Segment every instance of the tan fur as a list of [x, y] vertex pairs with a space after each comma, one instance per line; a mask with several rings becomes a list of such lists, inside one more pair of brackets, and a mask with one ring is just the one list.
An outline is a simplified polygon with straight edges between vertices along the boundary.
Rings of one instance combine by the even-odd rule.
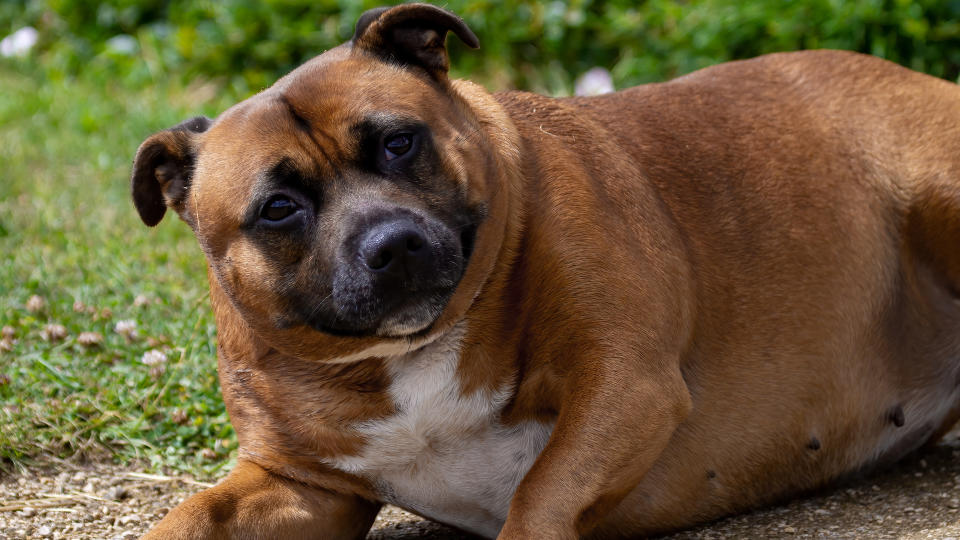
[[[826, 51], [779, 54], [709, 68], [668, 83], [648, 85], [597, 98], [553, 99], [526, 93], [491, 94], [468, 82], [446, 80], [444, 58], [432, 56], [427, 70], [386, 63], [367, 51], [340, 47], [307, 63], [266, 91], [224, 113], [207, 132], [147, 140], [142, 150], [196, 148], [196, 166], [186, 204], [167, 201], [193, 227], [210, 263], [211, 296], [219, 331], [219, 370], [226, 403], [240, 441], [239, 467], [221, 484], [188, 500], [165, 518], [147, 538], [363, 538], [381, 501], [404, 503], [374, 474], [346, 472], [338, 463], [362, 468], [377, 432], [403, 437], [396, 424], [404, 415], [395, 384], [420, 362], [451, 362], [414, 355], [456, 331], [456, 382], [436, 380], [437, 406], [464, 416], [463, 402], [507, 390], [509, 397], [471, 418], [438, 418], [440, 432], [418, 431], [425, 452], [442, 452], [460, 437], [465, 444], [478, 428], [488, 437], [524, 426], [550, 426], [553, 433], [512, 496], [498, 539], [619, 538], [668, 531], [782, 499], [870, 467], [892, 462], [931, 439], [956, 418], [960, 369], [960, 257], [960, 90], [954, 85], [864, 55]], [[279, 326], [278, 261], [298, 245], [266, 253], [243, 234], [241, 224], [259, 169], [284, 155], [330, 179], [334, 209], [323, 226], [336, 227], [358, 205], [383, 199], [427, 209], [459, 196], [486, 209], [469, 265], [444, 310], [428, 329], [405, 336], [337, 337], [303, 325]], [[433, 130], [446, 182], [415, 195], [387, 185], [360, 189], [352, 182], [350, 121], [382, 104], [418, 116]], [[311, 128], [297, 129], [288, 107]], [[147, 165], [139, 158], [135, 183]], [[425, 455], [422, 467], [440, 466]]]

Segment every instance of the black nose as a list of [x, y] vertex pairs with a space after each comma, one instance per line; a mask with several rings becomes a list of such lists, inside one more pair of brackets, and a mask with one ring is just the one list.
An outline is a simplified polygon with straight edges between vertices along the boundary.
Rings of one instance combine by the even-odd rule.
[[360, 243], [359, 256], [366, 268], [373, 272], [394, 274], [408, 276], [421, 272], [429, 265], [431, 254], [423, 232], [417, 225], [408, 219], [400, 219], [378, 224], [369, 231]]

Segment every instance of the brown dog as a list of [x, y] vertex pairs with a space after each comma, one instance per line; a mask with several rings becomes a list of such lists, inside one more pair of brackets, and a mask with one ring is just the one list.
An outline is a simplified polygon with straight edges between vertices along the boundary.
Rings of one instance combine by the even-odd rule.
[[960, 90], [954, 85], [873, 58], [840, 51], [781, 54], [716, 66], [676, 80], [589, 99], [553, 99], [525, 93], [490, 94], [472, 83], [447, 79], [446, 32], [476, 48], [477, 39], [459, 18], [433, 6], [411, 4], [364, 13], [352, 41], [312, 60], [215, 120], [195, 119], [148, 138], [137, 152], [132, 182], [136, 206], [147, 225], [157, 224], [168, 206], [192, 227], [208, 260], [211, 295], [219, 329], [219, 373], [225, 400], [241, 444], [238, 466], [226, 479], [175, 508], [147, 538], [363, 538], [383, 502], [486, 536], [510, 539], [616, 538], [671, 530], [785, 497], [870, 466], [895, 460], [936, 436], [954, 420], [960, 370]]

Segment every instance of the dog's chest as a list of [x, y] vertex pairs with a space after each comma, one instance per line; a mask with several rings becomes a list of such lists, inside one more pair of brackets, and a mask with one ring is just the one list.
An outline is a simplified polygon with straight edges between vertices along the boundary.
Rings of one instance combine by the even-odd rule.
[[499, 422], [500, 412], [510, 395], [510, 388], [463, 394], [457, 376], [461, 331], [455, 329], [449, 335], [417, 352], [390, 360], [391, 382], [389, 391], [398, 411], [390, 417], [360, 424], [354, 427], [366, 437], [367, 443], [358, 455], [338, 458], [330, 464], [343, 470], [369, 479], [386, 501], [439, 521], [490, 537], [495, 536], [505, 520], [510, 501], [517, 486], [545, 445], [553, 426], [533, 421], [506, 427]]

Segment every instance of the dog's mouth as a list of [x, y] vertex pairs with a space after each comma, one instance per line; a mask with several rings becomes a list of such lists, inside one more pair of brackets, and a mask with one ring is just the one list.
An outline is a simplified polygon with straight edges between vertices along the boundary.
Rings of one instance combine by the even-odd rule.
[[446, 307], [457, 288], [473, 253], [478, 226], [472, 223], [459, 227], [459, 233], [447, 228], [444, 234], [429, 234], [428, 243], [434, 252], [430, 266], [416, 273], [401, 273], [390, 275], [359, 269], [357, 264], [343, 264], [339, 266], [333, 280], [332, 289], [318, 300], [311, 294], [296, 294], [291, 300], [298, 319], [315, 330], [332, 335], [346, 337], [414, 337], [428, 333]]
[[[330, 317], [318, 312], [309, 318], [304, 318], [305, 324], [317, 331], [340, 337], [412, 337], [429, 332], [431, 326], [442, 312], [454, 292], [455, 287], [449, 287], [417, 292], [417, 297], [406, 302], [385, 306], [357, 306], [349, 310], [346, 317], [338, 314]], [[377, 317], [362, 316], [374, 311], [379, 312]], [[350, 316], [355, 313], [360, 313], [360, 317]]]

